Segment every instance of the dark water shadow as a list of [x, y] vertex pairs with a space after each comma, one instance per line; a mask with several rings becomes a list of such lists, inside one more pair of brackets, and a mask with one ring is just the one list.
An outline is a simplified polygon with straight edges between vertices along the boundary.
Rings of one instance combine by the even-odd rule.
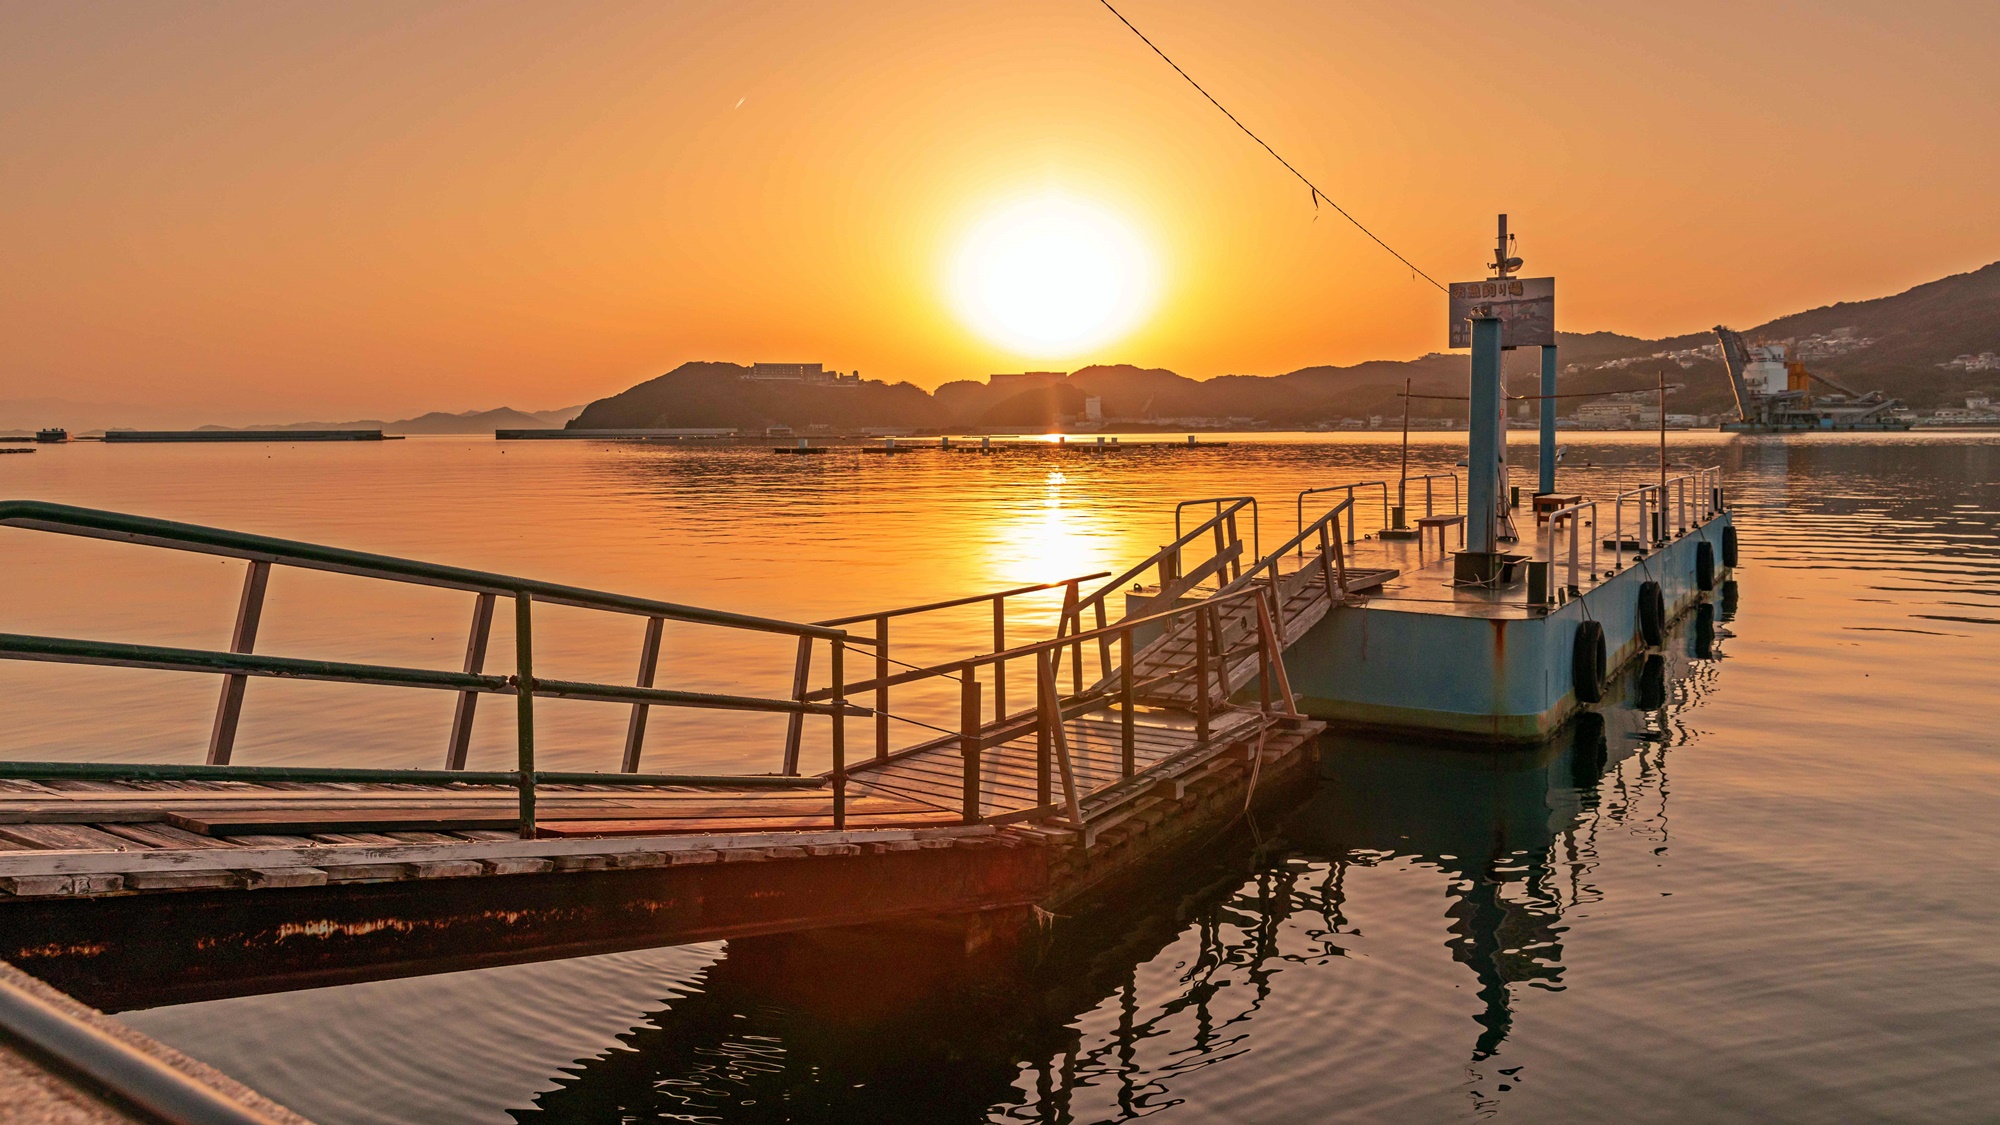
[[[1344, 956], [1352, 932], [1343, 883], [1354, 868], [1400, 862], [1436, 872], [1447, 901], [1441, 939], [1477, 989], [1464, 1055], [1474, 1063], [1494, 1057], [1513, 1032], [1518, 989], [1563, 990], [1568, 913], [1600, 898], [1595, 847], [1601, 828], [1667, 837], [1665, 764], [1679, 710], [1698, 700], [1716, 662], [1694, 656], [1696, 614], [1681, 621], [1664, 652], [1625, 671], [1602, 708], [1582, 715], [1553, 740], [1527, 749], [1487, 750], [1452, 744], [1328, 736], [1319, 776], [1281, 818], [1238, 824], [1146, 885], [1099, 903], [1019, 946], [978, 943], [985, 930], [961, 920], [731, 941], [726, 955], [601, 1055], [579, 1061], [514, 1118], [522, 1122], [777, 1121], [894, 1122], [1067, 1121], [1083, 1088], [1118, 1121], [1177, 1105], [1176, 1075], [1198, 1065], [1249, 1066], [1245, 1027], [1293, 968]], [[1142, 993], [1139, 975], [1171, 946], [1192, 939], [1194, 954], [1175, 948], [1172, 994]], [[1228, 1006], [1210, 1007], [1226, 987]]]

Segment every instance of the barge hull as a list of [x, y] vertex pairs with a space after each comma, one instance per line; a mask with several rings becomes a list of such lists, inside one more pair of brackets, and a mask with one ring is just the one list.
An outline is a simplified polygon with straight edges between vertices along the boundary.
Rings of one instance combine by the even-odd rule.
[[[1608, 678], [1646, 650], [1638, 613], [1638, 589], [1647, 581], [1659, 582], [1669, 621], [1691, 610], [1703, 596], [1696, 579], [1696, 553], [1704, 541], [1719, 562], [1730, 517], [1726, 511], [1698, 526], [1597, 583], [1544, 612], [1524, 605], [1432, 604], [1397, 600], [1395, 588], [1364, 605], [1336, 608], [1287, 648], [1286, 665], [1303, 712], [1343, 728], [1362, 728], [1509, 743], [1541, 741], [1559, 729], [1582, 704], [1573, 687], [1572, 654], [1578, 625], [1587, 620], [1599, 622], [1605, 633]], [[1600, 547], [1600, 564], [1611, 562]]]

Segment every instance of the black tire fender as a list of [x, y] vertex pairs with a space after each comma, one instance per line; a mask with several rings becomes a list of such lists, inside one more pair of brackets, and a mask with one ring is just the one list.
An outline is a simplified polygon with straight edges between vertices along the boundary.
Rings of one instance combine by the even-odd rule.
[[1579, 703], [1592, 704], [1602, 701], [1607, 661], [1605, 637], [1602, 625], [1592, 619], [1578, 624], [1573, 641], [1572, 664], [1573, 688]]
[[1698, 589], [1704, 592], [1714, 590], [1716, 573], [1716, 562], [1713, 544], [1704, 539], [1696, 544], [1695, 561], [1695, 578]]
[[1666, 620], [1664, 596], [1659, 583], [1654, 581], [1642, 582], [1638, 595], [1638, 614], [1639, 630], [1644, 644], [1648, 647], [1660, 647], [1664, 642]]
[[1737, 568], [1739, 555], [1738, 546], [1738, 533], [1733, 524], [1724, 529], [1722, 544], [1722, 561], [1725, 566], [1732, 569]]

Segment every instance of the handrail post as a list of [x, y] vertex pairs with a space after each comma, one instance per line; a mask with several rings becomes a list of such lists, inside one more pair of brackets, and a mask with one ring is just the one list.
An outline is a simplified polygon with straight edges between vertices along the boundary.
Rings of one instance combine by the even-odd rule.
[[1036, 651], [1037, 670], [1036, 687], [1036, 725], [1037, 745], [1036, 780], [1037, 808], [1050, 806], [1052, 793], [1051, 742], [1052, 735], [1049, 726], [1049, 717], [1052, 705], [1050, 694], [1053, 690], [1053, 673], [1050, 663], [1050, 649]]
[[1108, 627], [1107, 614], [1104, 597], [1100, 596], [1094, 602], [1095, 628], [1099, 632], [1098, 645], [1102, 677], [1108, 678], [1112, 673], [1110, 649], [1112, 640], [1102, 632]]
[[1219, 609], [1211, 604], [1207, 609], [1210, 616], [1212, 640], [1216, 650], [1217, 696], [1226, 702], [1234, 689], [1230, 680], [1228, 643], [1224, 620]]
[[519, 834], [522, 839], [536, 838], [535, 745], [531, 621], [532, 594], [522, 589], [515, 594], [517, 729], [517, 758], [519, 805]]
[[830, 735], [833, 790], [833, 823], [835, 831], [845, 831], [845, 788], [847, 777], [845, 766], [845, 701], [844, 668], [845, 638], [841, 637], [831, 640], [830, 667], [833, 711]]
[[1076, 782], [1068, 751], [1060, 698], [1052, 669], [1045, 663], [1041, 668], [1045, 712], [1042, 723], [1048, 730], [1063, 789], [1065, 805], [1070, 825], [1078, 829], [1084, 828]]
[[[805, 717], [803, 712], [796, 712], [788, 718], [786, 739], [781, 773], [790, 776], [799, 772]], [[812, 641], [811, 636], [800, 636], [795, 662], [793, 700], [803, 702], [810, 689], [810, 668]], [[636, 767], [636, 749], [628, 745], [628, 754]], [[635, 709], [635, 719], [639, 715]]]
[[1569, 550], [1569, 587], [1571, 595], [1580, 595], [1581, 589], [1578, 572], [1579, 564], [1579, 539], [1581, 520], [1581, 510], [1573, 510], [1568, 517], [1570, 535]]
[[[1079, 591], [1076, 583], [1072, 581], [1068, 586], [1066, 598], [1072, 618], [1071, 637], [1079, 637], [1083, 631], [1081, 621], [1081, 606], [1078, 600]], [[1071, 646], [1071, 672], [1074, 693], [1080, 694], [1083, 689], [1083, 679], [1082, 664], [1083, 649], [1081, 640], [1074, 640]]]
[[1320, 549], [1319, 557], [1322, 577], [1329, 601], [1333, 602], [1337, 597], [1331, 559], [1334, 550], [1333, 543], [1337, 541], [1337, 534], [1331, 534], [1323, 522], [1319, 527]]
[[1198, 609], [1195, 613], [1196, 685], [1194, 700], [1197, 726], [1196, 730], [1198, 743], [1205, 744], [1209, 736], [1209, 699], [1208, 690], [1210, 677], [1209, 656], [1209, 641], [1206, 615]]
[[[635, 679], [636, 687], [653, 687], [658, 664], [665, 618], [651, 615], [647, 620], [639, 664]], [[638, 773], [650, 705], [645, 703], [634, 703], [630, 714], [623, 759], [621, 766], [622, 772]], [[806, 688], [802, 667], [800, 681], [796, 686], [794, 698], [800, 697]], [[807, 658], [810, 653], [810, 638], [801, 637], [801, 646]], [[789, 756], [793, 757], [791, 772], [796, 772], [795, 748]], [[802, 716], [794, 716], [794, 726], [802, 720]]]
[[[1004, 721], [1006, 714], [1006, 660], [995, 660], [993, 665], [995, 722]], [[993, 652], [997, 654], [1005, 651], [1005, 612], [1004, 595], [995, 597], [993, 601]]]
[[1258, 632], [1257, 641], [1259, 700], [1260, 712], [1268, 718], [1271, 712], [1273, 695], [1272, 682], [1271, 653], [1269, 643], [1271, 624], [1264, 593], [1261, 589], [1257, 595]]
[[1334, 572], [1336, 587], [1333, 597], [1336, 602], [1346, 598], [1348, 591], [1344, 555], [1344, 551], [1336, 535], [1332, 542]]
[[[1555, 574], [1554, 565], [1556, 558], [1556, 538], [1559, 532], [1559, 521], [1563, 518], [1561, 512], [1553, 512], [1548, 516], [1549, 535], [1545, 545], [1545, 562], [1551, 583]], [[1556, 602], [1552, 586], [1547, 597], [1547, 604], [1552, 605]]]
[[980, 685], [975, 676], [975, 668], [969, 663], [961, 666], [961, 699], [960, 744], [963, 768], [962, 821], [966, 824], [978, 823], [980, 816], [979, 802], [980, 782]]
[[1275, 565], [1270, 568], [1268, 586], [1277, 631], [1281, 640], [1285, 631], [1285, 625], [1283, 608], [1284, 600], [1282, 579]]
[[[252, 651], [259, 626], [271, 565], [267, 560], [257, 559], [250, 562], [242, 591], [230, 648], [232, 653], [248, 653]], [[246, 676], [234, 674], [225, 677], [213, 725], [206, 761], [212, 765], [224, 765], [230, 762], [247, 680]]]
[[1273, 686], [1283, 703], [1283, 712], [1288, 716], [1296, 718], [1302, 716], [1298, 710], [1284, 662], [1284, 647], [1282, 636], [1274, 626], [1270, 616], [1264, 612], [1260, 602], [1260, 629], [1262, 633], [1262, 644], [1269, 646], [1272, 653], [1271, 670], [1274, 681]]
[[1614, 557], [1613, 574], [1622, 571], [1623, 538], [1622, 523], [1624, 504], [1624, 498], [1621, 494], [1613, 499], [1614, 515], [1614, 526], [1613, 549]]
[[1133, 680], [1133, 630], [1127, 627], [1120, 635], [1120, 715], [1121, 759], [1122, 776], [1129, 778], [1136, 774], [1135, 717], [1134, 713], [1135, 695]]
[[[492, 592], [481, 592], [477, 596], [462, 670], [469, 675], [482, 672], [487, 651], [496, 599]], [[472, 728], [479, 692], [466, 691], [459, 693], [447, 749], [445, 768], [449, 770], [463, 770], [467, 760]]]
[[1596, 530], [1595, 524], [1599, 516], [1599, 511], [1594, 501], [1589, 505], [1592, 517], [1590, 523], [1591, 531], [1590, 540], [1591, 576], [1594, 583], [1599, 582], [1601, 575], [1598, 560], [1598, 544], [1599, 534]]
[[889, 751], [890, 688], [887, 682], [889, 675], [889, 617], [883, 614], [876, 619], [875, 642], [875, 672], [877, 683], [875, 698], [875, 744], [876, 758], [881, 761], [887, 758]]
[[[1059, 639], [1065, 636], [1082, 632], [1081, 613], [1075, 585], [1066, 583], [1062, 606], [1060, 610], [1055, 637]], [[1059, 645], [1053, 649], [1052, 672], [1059, 673], [1062, 665], [1063, 646]]]

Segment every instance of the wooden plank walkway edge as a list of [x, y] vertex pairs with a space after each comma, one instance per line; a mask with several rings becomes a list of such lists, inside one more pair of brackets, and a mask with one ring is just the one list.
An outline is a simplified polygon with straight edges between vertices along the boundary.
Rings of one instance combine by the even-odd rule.
[[52, 875], [107, 875], [148, 872], [207, 872], [443, 861], [689, 852], [847, 844], [879, 844], [995, 835], [999, 830], [990, 824], [893, 829], [851, 829], [844, 831], [791, 831], [705, 835], [478, 841], [461, 843], [363, 844], [317, 844], [293, 847], [120, 851], [29, 851], [0, 853], [0, 878]]

